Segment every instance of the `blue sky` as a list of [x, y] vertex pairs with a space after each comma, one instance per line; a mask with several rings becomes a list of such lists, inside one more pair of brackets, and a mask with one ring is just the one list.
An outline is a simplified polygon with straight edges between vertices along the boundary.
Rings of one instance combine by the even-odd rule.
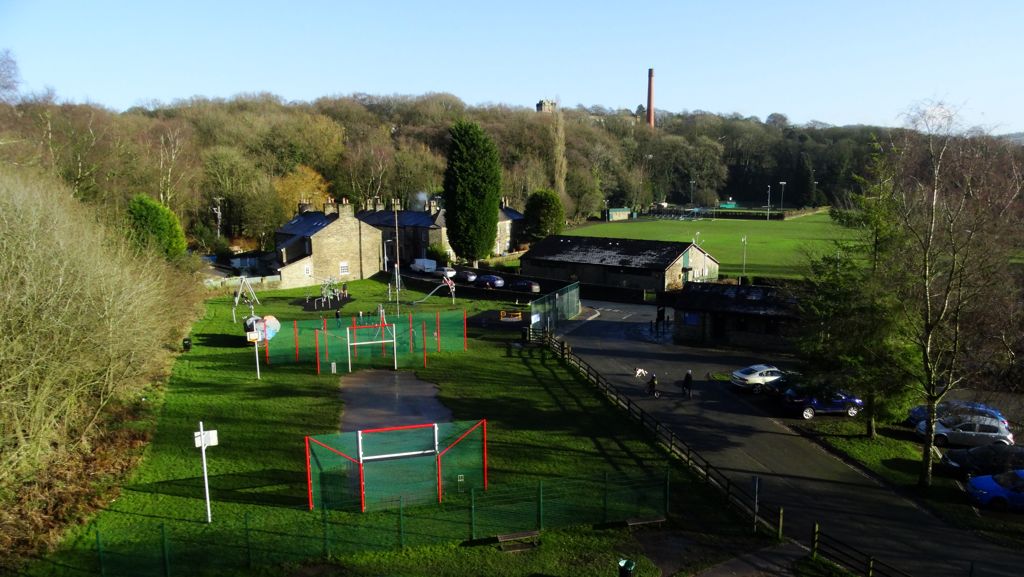
[[352, 93], [416, 95], [449, 91], [471, 106], [490, 103], [530, 108], [540, 99], [558, 99], [564, 107], [596, 105], [632, 109], [646, 102], [647, 69], [655, 68], [655, 107], [673, 112], [698, 110], [763, 118], [777, 111], [796, 123], [903, 125], [902, 115], [920, 104], [939, 100], [959, 110], [964, 126], [980, 126], [996, 134], [1024, 131], [1021, 25], [1024, 20], [1024, 2], [1017, 0], [958, 1], [942, 0], [840, 0], [585, 2], [457, 2], [243, 1], [0, 0], [0, 50], [9, 49], [19, 65], [23, 94], [53, 89], [60, 100], [96, 103], [116, 110], [198, 96], [224, 99], [241, 93], [270, 92], [295, 102]]

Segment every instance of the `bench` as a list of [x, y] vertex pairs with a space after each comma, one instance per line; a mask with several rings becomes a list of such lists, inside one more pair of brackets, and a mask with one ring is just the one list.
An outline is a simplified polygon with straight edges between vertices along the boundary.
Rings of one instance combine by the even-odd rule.
[[666, 521], [665, 517], [648, 517], [644, 518], [633, 518], [625, 520], [625, 525], [629, 528], [652, 524], [656, 524], [660, 525]]
[[526, 550], [535, 547], [539, 545], [538, 539], [539, 535], [539, 530], [529, 530], [513, 533], [497, 535], [496, 539], [502, 551], [510, 552]]

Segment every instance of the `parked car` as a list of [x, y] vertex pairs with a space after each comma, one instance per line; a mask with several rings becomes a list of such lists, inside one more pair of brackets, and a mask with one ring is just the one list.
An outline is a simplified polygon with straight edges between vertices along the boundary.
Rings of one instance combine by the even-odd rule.
[[434, 276], [453, 278], [456, 274], [456, 270], [453, 268], [445, 266], [437, 267], [433, 272]]
[[474, 271], [466, 270], [458, 270], [455, 275], [455, 280], [462, 282], [471, 283], [476, 280], [478, 275]]
[[775, 396], [782, 396], [789, 388], [798, 388], [806, 386], [804, 377], [801, 373], [793, 371], [782, 371], [782, 376], [765, 384], [762, 389], [763, 393]]
[[819, 414], [844, 414], [851, 417], [856, 416], [864, 406], [863, 400], [843, 390], [814, 389], [807, 387], [793, 387], [786, 390], [783, 397], [784, 403], [790, 410], [798, 413], [803, 419], [808, 420]]
[[534, 281], [523, 279], [510, 281], [509, 287], [513, 290], [534, 293], [540, 293], [540, 284]]
[[760, 393], [765, 389], [765, 385], [782, 377], [784, 372], [773, 366], [762, 364], [757, 364], [733, 372], [730, 380], [731, 384], [740, 389], [748, 390], [756, 394]]
[[969, 480], [967, 490], [970, 500], [980, 506], [986, 506], [996, 510], [1024, 509], [1024, 470], [1016, 470], [994, 475], [986, 475], [975, 477]]
[[1024, 469], [1024, 446], [1007, 445], [1001, 443], [975, 447], [968, 449], [948, 449], [941, 458], [941, 468], [947, 472], [956, 476], [964, 478], [981, 475], [993, 475], [1013, 470]]
[[[998, 443], [1009, 445], [1014, 444], [1013, 434], [1009, 430], [999, 419], [989, 417], [973, 415], [954, 415], [935, 422], [934, 445], [941, 447], [949, 445], [976, 446]], [[917, 433], [921, 438], [925, 437], [927, 421], [922, 421], [916, 428]]]
[[413, 263], [409, 267], [412, 271], [424, 273], [428, 273], [433, 272], [436, 268], [436, 261], [429, 259], [414, 259]]
[[[1004, 415], [997, 409], [979, 402], [959, 400], [949, 400], [938, 403], [936, 407], [936, 415], [937, 419], [958, 415], [976, 415], [997, 418], [1005, 424], [1009, 424]], [[919, 405], [909, 411], [907, 420], [908, 424], [914, 427], [927, 418], [927, 405]]]
[[475, 286], [483, 288], [500, 288], [504, 287], [505, 283], [504, 279], [499, 276], [486, 274], [477, 276], [474, 282]]

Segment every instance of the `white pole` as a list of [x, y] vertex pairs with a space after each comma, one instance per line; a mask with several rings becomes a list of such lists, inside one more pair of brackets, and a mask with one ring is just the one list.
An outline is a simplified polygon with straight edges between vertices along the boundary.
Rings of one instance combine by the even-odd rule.
[[392, 332], [391, 337], [392, 335], [393, 351], [393, 366], [395, 371], [397, 371], [397, 343], [396, 332], [397, 328], [396, 325], [392, 325]]
[[201, 443], [201, 448], [203, 472], [207, 519], [207, 523], [211, 523], [212, 519], [208, 478], [208, 473], [206, 455], [207, 442], [202, 420], [199, 423], [199, 427]]
[[259, 360], [259, 341], [255, 341], [254, 346], [256, 362], [256, 368], [257, 380], [261, 379], [260, 375]]
[[346, 326], [346, 345], [348, 361], [348, 372], [351, 373], [352, 371], [352, 354], [351, 331], [351, 327]]

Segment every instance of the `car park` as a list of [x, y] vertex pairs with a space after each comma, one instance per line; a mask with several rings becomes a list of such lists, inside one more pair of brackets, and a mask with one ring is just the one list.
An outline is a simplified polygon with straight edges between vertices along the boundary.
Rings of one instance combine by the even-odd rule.
[[517, 279], [519, 280], [514, 280], [509, 283], [509, 288], [513, 290], [534, 293], [540, 293], [540, 284], [534, 281], [523, 279]]
[[453, 268], [445, 266], [438, 267], [432, 272], [435, 276], [451, 278], [455, 276], [456, 270]]
[[985, 475], [972, 478], [968, 481], [967, 492], [971, 501], [977, 505], [991, 508], [995, 510], [1019, 510], [1024, 509], [1024, 470], [1016, 470], [993, 475]]
[[[997, 409], [983, 403], [963, 400], [949, 400], [940, 402], [936, 406], [936, 420], [958, 415], [975, 415], [996, 418], [1008, 425], [1006, 417]], [[927, 418], [927, 405], [919, 405], [909, 410], [907, 422], [910, 426], [917, 427], [919, 423]]]
[[819, 414], [844, 414], [850, 417], [856, 416], [863, 408], [864, 404], [863, 400], [843, 390], [813, 389], [809, 387], [793, 387], [786, 390], [783, 396], [784, 405], [790, 410], [797, 413], [801, 418], [808, 420]]
[[500, 288], [504, 287], [505, 283], [504, 279], [499, 276], [486, 274], [477, 276], [474, 282], [475, 286], [483, 288]]
[[758, 394], [762, 392], [767, 384], [783, 377], [783, 372], [777, 368], [771, 365], [761, 364], [756, 364], [733, 372], [730, 379], [731, 384], [737, 388]]
[[[1009, 445], [1014, 444], [1014, 437], [1006, 425], [996, 418], [973, 415], [954, 415], [935, 422], [935, 428], [933, 437], [935, 446], [943, 447], [948, 445], [969, 446], [977, 446], [998, 443]], [[918, 424], [916, 431], [919, 437], [925, 438], [926, 434], [927, 419]]]
[[943, 454], [940, 464], [940, 469], [955, 476], [964, 478], [982, 475], [993, 475], [1013, 470], [1024, 469], [1024, 447], [999, 443], [980, 446], [967, 449], [949, 449]]
[[468, 270], [462, 269], [464, 270], [458, 270], [455, 274], [455, 280], [468, 283], [472, 283], [476, 280], [478, 275], [474, 271]]

